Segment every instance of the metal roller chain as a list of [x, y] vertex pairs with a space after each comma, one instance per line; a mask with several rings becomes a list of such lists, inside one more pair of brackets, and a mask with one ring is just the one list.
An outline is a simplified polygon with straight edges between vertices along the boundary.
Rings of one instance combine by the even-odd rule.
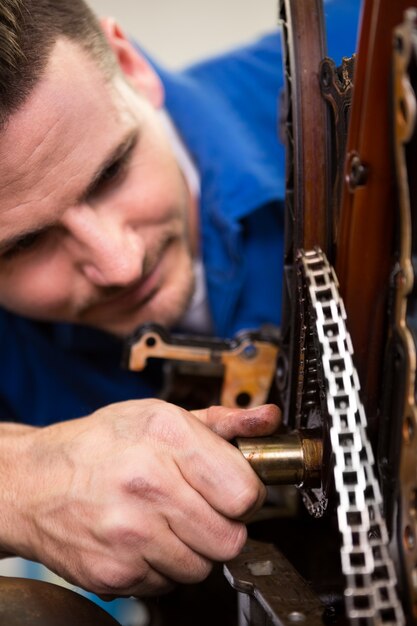
[[341, 559], [343, 572], [346, 578], [345, 601], [348, 616], [352, 624], [363, 626], [380, 625], [401, 625], [405, 623], [402, 608], [396, 590], [396, 573], [388, 549], [388, 534], [382, 512], [382, 500], [379, 486], [374, 470], [374, 458], [366, 430], [367, 420], [359, 395], [359, 379], [353, 363], [353, 350], [349, 333], [346, 328], [344, 306], [338, 291], [338, 283], [333, 269], [320, 249], [301, 253], [299, 261], [306, 283], [309, 302], [315, 323], [326, 389], [327, 407], [330, 419], [330, 437], [334, 459], [334, 471], [335, 487], [339, 497], [339, 503], [337, 511], [339, 527], [342, 537]]

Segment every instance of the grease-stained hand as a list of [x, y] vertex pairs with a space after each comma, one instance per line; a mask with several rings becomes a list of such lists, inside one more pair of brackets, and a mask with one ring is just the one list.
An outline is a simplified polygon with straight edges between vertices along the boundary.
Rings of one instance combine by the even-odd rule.
[[246, 528], [242, 520], [261, 506], [265, 496], [265, 488], [238, 450], [225, 440], [238, 436], [268, 435], [278, 427], [280, 416], [278, 408], [270, 404], [251, 410], [214, 407], [201, 411], [189, 412], [160, 400], [148, 399], [110, 405], [87, 417], [39, 429], [29, 428], [26, 434], [19, 433], [18, 459], [14, 464], [18, 469], [12, 486], [17, 498], [8, 498], [3, 509], [3, 533], [0, 527], [0, 539], [4, 552], [16, 553], [42, 562], [69, 581], [101, 595], [149, 595], [169, 590], [174, 583], [188, 583], [200, 581], [208, 575], [213, 562], [231, 559], [239, 553], [246, 539]]

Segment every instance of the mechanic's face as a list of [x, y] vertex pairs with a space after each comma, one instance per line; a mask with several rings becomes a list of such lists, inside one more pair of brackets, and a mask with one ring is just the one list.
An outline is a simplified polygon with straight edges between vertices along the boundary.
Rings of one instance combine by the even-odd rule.
[[121, 335], [131, 332], [138, 324], [148, 320], [170, 325], [180, 317], [188, 303], [193, 281], [188, 226], [192, 202], [156, 109], [155, 98], [146, 93], [140, 95], [120, 76], [106, 82], [100, 70], [75, 44], [61, 40], [56, 44], [45, 75], [21, 110], [14, 114], [0, 139], [0, 305], [25, 316], [45, 320], [59, 320], [87, 324]]

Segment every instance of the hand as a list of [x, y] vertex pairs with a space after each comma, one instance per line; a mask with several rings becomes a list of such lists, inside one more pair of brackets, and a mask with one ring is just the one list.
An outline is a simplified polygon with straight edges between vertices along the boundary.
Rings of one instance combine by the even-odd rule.
[[[277, 408], [269, 406], [250, 411], [231, 410], [217, 407], [192, 414], [173, 405], [156, 400], [138, 400], [108, 406], [85, 418], [61, 423], [41, 429], [29, 428], [26, 435], [19, 434], [16, 449], [18, 457], [13, 460], [13, 485], [5, 483], [0, 528], [0, 542], [4, 550], [40, 561], [71, 582], [101, 595], [145, 595], [168, 590], [174, 582], [196, 582], [208, 576], [212, 561], [228, 560], [238, 554], [246, 540], [246, 529], [241, 520], [261, 506], [265, 495], [264, 487], [238, 450], [208, 428], [200, 419], [226, 437], [268, 434], [276, 428], [279, 417]], [[0, 461], [8, 451], [4, 443], [0, 449]]]

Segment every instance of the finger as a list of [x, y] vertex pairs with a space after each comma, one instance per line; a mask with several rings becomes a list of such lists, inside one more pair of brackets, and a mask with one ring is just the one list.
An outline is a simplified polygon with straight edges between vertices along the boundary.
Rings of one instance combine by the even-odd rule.
[[203, 497], [189, 485], [187, 489], [183, 489], [181, 495], [181, 507], [172, 507], [167, 513], [169, 527], [180, 540], [192, 550], [211, 561], [225, 561], [234, 558], [242, 549], [246, 540], [247, 534], [244, 524], [239, 521], [229, 519], [211, 507]]
[[131, 596], [149, 596], [170, 591], [176, 583], [196, 583], [207, 577], [212, 567], [211, 561], [196, 553], [181, 541], [172, 530], [164, 516], [155, 516], [145, 507], [144, 515], [137, 515], [138, 526], [142, 526], [144, 517], [148, 518], [148, 528], [137, 533], [130, 528], [124, 542], [116, 542], [116, 549], [102, 558], [99, 564], [95, 563], [94, 568], [87, 562], [88, 570], [90, 571], [89, 580], [83, 587], [105, 598]]
[[118, 595], [114, 597], [136, 597], [141, 598], [157, 596], [164, 594], [166, 594], [175, 589], [177, 583], [159, 572], [151, 566], [147, 578], [136, 583], [124, 590], [123, 596]]
[[260, 508], [266, 496], [266, 489], [239, 450], [195, 420], [193, 440], [187, 446], [176, 449], [174, 453], [174, 459], [183, 477], [210, 505], [214, 509], [229, 519], [246, 519], [248, 514]]
[[200, 582], [206, 578], [212, 569], [212, 561], [194, 551], [177, 536], [166, 519], [161, 516], [157, 518], [149, 515], [151, 526], [148, 531], [146, 546], [143, 542], [143, 536], [136, 541], [131, 537], [129, 546], [125, 545], [122, 551], [118, 550], [118, 561], [113, 565], [111, 573], [112, 585], [100, 590], [106, 594], [129, 595], [140, 596], [169, 591], [174, 583], [188, 584]]
[[200, 582], [206, 578], [210, 573], [212, 569], [212, 561], [197, 553], [184, 543], [171, 530], [168, 536], [165, 529], [160, 531], [164, 533], [164, 540], [159, 543], [155, 541], [152, 546], [152, 550], [147, 556], [147, 561], [151, 569], [168, 580], [183, 584], [191, 584]]
[[173, 590], [176, 586], [175, 582], [149, 566], [145, 577], [141, 576], [136, 579], [132, 576], [131, 584], [125, 586], [118, 589], [110, 588], [108, 593], [100, 593], [94, 592], [104, 601], [109, 602], [118, 598], [128, 598], [133, 596], [138, 597], [150, 597], [167, 593]]
[[217, 434], [228, 440], [238, 436], [244, 437], [265, 436], [272, 434], [279, 426], [281, 422], [281, 411], [276, 405], [268, 404], [249, 409], [229, 408], [221, 406], [214, 406], [201, 410], [191, 411], [195, 416]]

